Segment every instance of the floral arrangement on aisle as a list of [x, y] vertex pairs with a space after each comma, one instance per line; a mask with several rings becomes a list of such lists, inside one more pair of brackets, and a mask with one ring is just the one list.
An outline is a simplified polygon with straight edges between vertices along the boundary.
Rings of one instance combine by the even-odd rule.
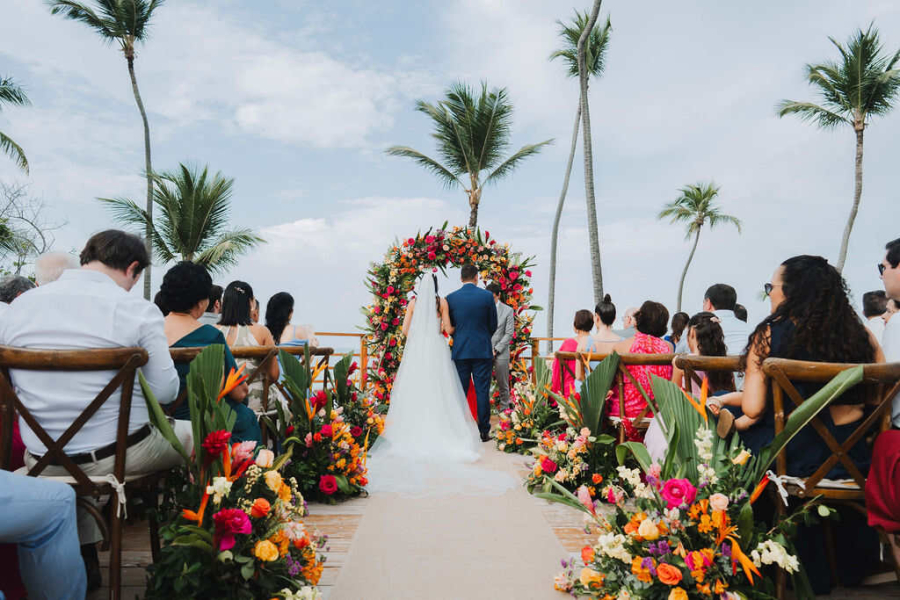
[[[714, 418], [705, 408], [706, 392], [697, 400], [682, 392], [675, 384], [654, 377], [653, 390], [660, 404], [670, 449], [664, 465], [652, 464], [644, 445], [633, 442], [622, 444], [620, 454], [631, 453], [639, 463], [640, 469], [618, 468], [621, 485], [609, 484], [597, 500], [582, 486], [574, 494], [555, 482], [558, 494], [554, 499], [586, 512], [599, 534], [596, 544], [582, 548], [580, 560], [564, 561], [564, 571], [555, 579], [555, 588], [575, 596], [613, 600], [624, 598], [745, 600], [775, 598], [774, 574], [779, 568], [792, 577], [797, 598], [815, 598], [789, 539], [798, 519], [813, 520], [813, 507], [819, 516], [829, 516], [831, 510], [813, 500], [792, 515], [770, 525], [755, 519], [754, 505], [772, 479], [781, 485], [768, 469], [772, 461], [801, 427], [844, 391], [861, 380], [861, 368], [844, 372], [790, 415], [784, 430], [757, 456], [751, 456], [735, 435], [725, 441], [716, 436]], [[603, 509], [604, 502], [612, 505], [612, 512]]]
[[375, 300], [362, 309], [366, 322], [366, 339], [372, 359], [367, 375], [378, 401], [389, 402], [393, 381], [400, 363], [404, 342], [401, 330], [407, 304], [407, 295], [413, 289], [418, 278], [424, 273], [470, 264], [477, 266], [483, 281], [495, 281], [502, 287], [501, 300], [512, 308], [515, 314], [515, 331], [511, 346], [511, 379], [514, 383], [526, 380], [529, 374], [517, 359], [522, 352], [530, 346], [533, 312], [542, 308], [531, 304], [533, 291], [530, 285], [532, 260], [510, 251], [509, 244], [501, 244], [491, 237], [490, 232], [456, 227], [448, 231], [446, 222], [441, 228], [428, 230], [404, 241], [395, 244], [387, 251], [384, 262], [370, 266], [367, 282]]
[[[312, 390], [313, 376], [308, 355], [302, 364], [293, 356], [281, 350], [279, 355], [284, 375], [282, 387], [287, 397], [289, 413], [277, 405], [279, 423], [270, 425], [283, 440], [283, 447], [289, 459], [283, 468], [286, 474], [296, 479], [300, 491], [308, 498], [330, 503], [362, 494], [368, 482], [365, 463], [369, 437], [374, 430], [377, 436], [384, 424], [372, 417], [373, 423], [364, 427], [350, 423], [344, 418], [345, 408], [335, 403], [339, 396], [349, 400], [354, 392], [348, 385], [349, 361], [344, 359], [335, 370], [335, 382], [333, 391], [327, 384], [317, 392]], [[356, 414], [363, 409], [356, 407], [352, 409]]]
[[257, 448], [256, 442], [229, 443], [235, 414], [221, 400], [244, 380], [239, 371], [230, 373], [221, 389], [224, 355], [223, 346], [209, 346], [193, 360], [188, 378], [188, 392], [194, 432], [193, 459], [181, 445], [143, 378], [141, 382], [154, 423], [185, 459], [191, 476], [185, 495], [196, 500], [160, 532], [163, 542], [159, 559], [149, 569], [146, 598], [159, 599], [207, 597], [238, 599], [273, 598], [312, 600], [321, 597], [316, 587], [322, 572], [324, 557], [319, 553], [326, 541], [307, 531], [302, 519], [306, 514], [306, 504], [295, 480], [281, 475], [287, 456], [276, 458], [271, 450]]
[[383, 433], [387, 409], [387, 405], [379, 402], [374, 396], [360, 390], [352, 376], [359, 372], [358, 364], [352, 361], [352, 355], [346, 355], [334, 367], [334, 384], [335, 404], [343, 409], [342, 416], [344, 421], [350, 425], [350, 432], [358, 444], [363, 444], [370, 448], [379, 436]]
[[546, 431], [559, 432], [566, 423], [559, 418], [556, 401], [551, 398], [547, 390], [551, 377], [551, 372], [541, 360], [535, 364], [535, 384], [530, 379], [516, 383], [512, 393], [513, 407], [500, 413], [498, 425], [494, 433], [498, 450], [508, 453], [526, 454], [539, 443]]

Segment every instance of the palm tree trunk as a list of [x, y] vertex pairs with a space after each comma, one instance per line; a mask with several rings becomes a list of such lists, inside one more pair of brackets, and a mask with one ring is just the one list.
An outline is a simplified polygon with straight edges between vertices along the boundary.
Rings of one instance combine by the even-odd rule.
[[[548, 317], [547, 337], [552, 339], [553, 335], [555, 301], [555, 286], [557, 258], [558, 235], [560, 222], [576, 151], [579, 128], [581, 119], [581, 103], [579, 99], [573, 131], [569, 156], [563, 184], [556, 212], [551, 235], [550, 268], [549, 281]], [[550, 353], [553, 351], [553, 339], [548, 340]]]
[[481, 189], [477, 180], [473, 178], [472, 183], [472, 189], [468, 192], [470, 208], [470, 215], [468, 224], [468, 228], [474, 231], [477, 226], [478, 211], [480, 202]]
[[131, 80], [134, 96], [143, 122], [145, 155], [145, 168], [147, 184], [147, 191], [146, 210], [148, 217], [148, 221], [145, 232], [145, 243], [151, 263], [147, 265], [143, 275], [144, 279], [144, 298], [150, 301], [152, 286], [151, 288], [152, 247], [152, 216], [153, 202], [152, 198], [153, 190], [149, 123], [139, 90], [134, 69], [134, 56], [127, 56], [128, 69]]
[[837, 265], [836, 267], [839, 273], [843, 270], [847, 256], [850, 236], [858, 211], [861, 198], [863, 179], [863, 148], [864, 126], [856, 126], [855, 184], [854, 199], [853, 204], [844, 229]]
[[594, 189], [592, 145], [588, 95], [588, 73], [586, 67], [585, 46], [598, 17], [602, 0], [594, 0], [593, 7], [587, 24], [580, 36], [577, 46], [577, 52], [581, 93], [581, 101], [584, 153], [584, 171], [589, 240], [592, 266], [593, 289], [595, 300], [595, 304], [599, 304], [603, 296], [603, 290], [600, 245]]
[[698, 245], [701, 228], [698, 228], [695, 238], [693, 246], [686, 263], [681, 276], [677, 300], [677, 307], [676, 311], [680, 312], [682, 309], [683, 287], [689, 267], [691, 263]]

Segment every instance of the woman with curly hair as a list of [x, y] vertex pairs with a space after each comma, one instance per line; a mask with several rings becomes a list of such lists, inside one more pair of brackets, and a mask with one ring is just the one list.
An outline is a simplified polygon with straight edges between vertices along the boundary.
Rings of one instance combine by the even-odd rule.
[[[765, 286], [771, 305], [771, 314], [759, 324], [750, 336], [741, 362], [746, 374], [743, 391], [712, 399], [710, 407], [727, 406], [736, 415], [735, 425], [745, 445], [755, 454], [774, 438], [774, 411], [767, 378], [762, 369], [763, 360], [770, 357], [821, 362], [852, 363], [884, 362], [884, 356], [876, 340], [857, 315], [850, 302], [846, 285], [839, 272], [822, 257], [803, 255], [787, 259], [775, 272], [771, 282]], [[801, 477], [809, 476], [831, 455], [831, 451], [812, 427], [804, 427], [787, 447], [787, 473]], [[818, 416], [840, 444], [846, 440], [864, 417], [864, 399], [861, 389], [850, 389]], [[864, 470], [868, 468], [870, 457], [866, 444], [862, 441], [850, 451], [851, 459]], [[805, 399], [821, 388], [821, 384], [797, 382], [794, 386]], [[839, 463], [827, 476], [833, 479], [849, 476]]]

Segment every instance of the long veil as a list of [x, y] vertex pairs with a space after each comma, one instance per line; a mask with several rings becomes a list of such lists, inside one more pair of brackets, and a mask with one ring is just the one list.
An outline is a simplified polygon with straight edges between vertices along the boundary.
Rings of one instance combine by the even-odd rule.
[[391, 395], [391, 401], [383, 435], [373, 445], [369, 462], [369, 490], [375, 492], [393, 492], [415, 496], [428, 496], [449, 493], [500, 493], [517, 484], [509, 475], [473, 465], [483, 452], [477, 427], [472, 417], [445, 338], [441, 335], [434, 280], [426, 275], [421, 278], [416, 287], [416, 303], [406, 344]]

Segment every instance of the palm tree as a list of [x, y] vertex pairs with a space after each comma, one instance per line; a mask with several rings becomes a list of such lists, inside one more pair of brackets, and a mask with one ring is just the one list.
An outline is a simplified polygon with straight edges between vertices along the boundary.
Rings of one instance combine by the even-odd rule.
[[[551, 236], [548, 317], [548, 330], [547, 337], [553, 338], [553, 322], [555, 307], [555, 284], [559, 227], [566, 197], [577, 145], [578, 134], [581, 121], [581, 103], [579, 98], [569, 155], [562, 188], [554, 220]], [[551, 53], [550, 60], [562, 58], [567, 66], [569, 76], [575, 77], [579, 76], [577, 50], [578, 41], [589, 20], [588, 14], [576, 11], [573, 21], [568, 25], [558, 21], [560, 36], [564, 42], [564, 48]], [[611, 24], [608, 16], [605, 26], [599, 29], [595, 28], [591, 31], [586, 51], [586, 67], [590, 75], [599, 78], [605, 69], [605, 58]], [[548, 343], [551, 352], [553, 348], [552, 338]]]
[[823, 104], [783, 100], [778, 107], [779, 117], [794, 113], [806, 121], [812, 121], [825, 130], [843, 125], [852, 126], [856, 139], [855, 170], [855, 187], [852, 207], [844, 229], [837, 265], [839, 273], [843, 269], [847, 256], [849, 240], [861, 199], [863, 176], [863, 152], [864, 130], [872, 117], [884, 115], [892, 108], [900, 83], [900, 70], [896, 69], [900, 55], [900, 51], [890, 55], [882, 54], [883, 47], [879, 39], [878, 31], [871, 24], [866, 31], [859, 29], [850, 39], [846, 47], [829, 37], [841, 56], [841, 61], [806, 66], [808, 83], [818, 88]]
[[658, 215], [659, 219], [671, 218], [671, 223], [681, 222], [686, 224], [686, 239], [694, 238], [694, 242], [681, 276], [679, 287], [676, 311], [681, 311], [683, 290], [686, 275], [698, 245], [700, 233], [704, 225], [708, 223], [711, 229], [720, 224], [731, 223], [741, 232], [741, 223], [739, 219], [733, 216], [722, 213], [720, 208], [716, 203], [720, 188], [711, 183], [700, 183], [692, 185], [688, 185], [680, 189], [681, 196], [672, 202], [667, 204]]
[[148, 213], [131, 200], [120, 198], [100, 198], [106, 203], [120, 222], [150, 230], [157, 257], [164, 263], [180, 260], [192, 261], [205, 266], [213, 273], [220, 272], [237, 263], [237, 258], [264, 240], [248, 229], [226, 230], [229, 220], [230, 202], [234, 180], [217, 173], [210, 177], [206, 166], [201, 173], [181, 163], [176, 171], [154, 175], [154, 201], [160, 212], [152, 223]]
[[[0, 78], [0, 109], [5, 104], [21, 106], [31, 104], [26, 94], [11, 78]], [[4, 153], [14, 160], [21, 169], [27, 174], [29, 171], [29, 165], [23, 149], [16, 143], [2, 132], [0, 132], [0, 152]]]
[[[147, 40], [150, 20], [155, 10], [163, 4], [163, 0], [96, 0], [96, 10], [87, 4], [73, 0], [47, 0], [53, 15], [59, 14], [67, 18], [83, 23], [98, 33], [103, 41], [109, 44], [118, 43], [126, 60], [134, 97], [142, 119], [144, 132], [145, 170], [147, 183], [146, 190], [146, 209], [148, 220], [145, 236], [148, 252], [151, 252], [152, 218], [153, 202], [153, 185], [149, 123], [139, 90], [134, 70], [135, 42]], [[151, 264], [144, 271], [144, 295], [149, 301], [151, 292]]]
[[[489, 90], [486, 83], [482, 83], [480, 93], [476, 98], [476, 91], [463, 83], [455, 83], [445, 93], [445, 98], [435, 105], [421, 100], [416, 103], [416, 110], [430, 117], [434, 126], [433, 136], [437, 141], [442, 163], [408, 146], [393, 146], [386, 151], [389, 155], [411, 158], [427, 170], [435, 174], [447, 188], [460, 187], [466, 192], [470, 208], [469, 228], [477, 227], [478, 210], [484, 186], [497, 181], [510, 173], [525, 159], [536, 154], [553, 139], [524, 146], [504, 160], [502, 156], [508, 147], [513, 108], [507, 97], [506, 88]], [[464, 175], [468, 177], [468, 186], [460, 179]], [[488, 172], [482, 181], [483, 171]]]

